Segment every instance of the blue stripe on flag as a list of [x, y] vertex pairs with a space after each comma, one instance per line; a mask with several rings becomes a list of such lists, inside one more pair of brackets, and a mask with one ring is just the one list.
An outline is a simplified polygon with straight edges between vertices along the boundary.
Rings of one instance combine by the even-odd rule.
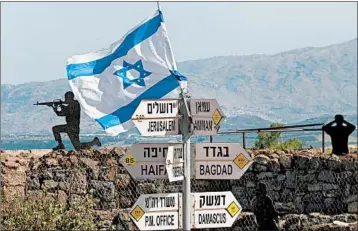
[[135, 111], [140, 103], [142, 99], [157, 99], [161, 98], [179, 86], [178, 78], [174, 74], [164, 78], [160, 81], [147, 90], [127, 105], [120, 108], [114, 112], [95, 120], [103, 127], [101, 128], [107, 129], [111, 127], [119, 125], [126, 122], [131, 119], [132, 116]]
[[67, 66], [67, 70], [68, 80], [74, 79], [74, 78], [82, 76], [91, 76], [102, 73], [105, 69], [111, 65], [112, 61], [121, 57], [127, 55], [128, 51], [141, 42], [150, 37], [157, 31], [160, 26], [162, 20], [162, 16], [160, 12], [158, 15], [141, 25], [136, 29], [126, 36], [125, 38], [118, 48], [110, 55], [97, 60], [88, 62], [86, 63], [70, 64]]

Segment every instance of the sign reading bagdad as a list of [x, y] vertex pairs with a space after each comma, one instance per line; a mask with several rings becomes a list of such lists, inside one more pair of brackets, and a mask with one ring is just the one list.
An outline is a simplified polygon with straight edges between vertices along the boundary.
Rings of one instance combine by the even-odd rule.
[[247, 170], [253, 162], [251, 156], [242, 148], [240, 144], [236, 143], [194, 143], [195, 167], [195, 175], [196, 179], [239, 179]]
[[130, 216], [134, 222], [140, 230], [158, 230], [177, 229], [181, 229], [181, 223], [179, 220], [179, 216], [181, 201], [181, 194], [177, 193], [170, 193], [168, 194], [145, 194], [141, 195], [133, 206], [130, 211]]
[[179, 99], [162, 99], [160, 100], [142, 100], [137, 108], [133, 114], [132, 119], [135, 125], [138, 129], [141, 135], [145, 136], [178, 135], [179, 133], [179, 124], [181, 116], [179, 116]]

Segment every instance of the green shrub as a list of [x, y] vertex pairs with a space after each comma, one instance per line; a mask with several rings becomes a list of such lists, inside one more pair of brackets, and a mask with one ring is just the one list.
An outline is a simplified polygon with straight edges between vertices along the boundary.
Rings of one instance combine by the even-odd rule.
[[60, 201], [50, 196], [44, 196], [35, 200], [26, 199], [19, 197], [13, 198], [7, 201], [2, 200], [1, 211], [1, 229], [8, 230], [92, 230], [96, 229], [95, 217], [92, 212], [93, 203], [91, 197], [87, 196], [76, 201], [74, 201], [69, 204]]
[[[303, 148], [304, 143], [300, 140], [296, 138], [292, 138], [287, 141], [283, 142], [281, 140], [281, 132], [269, 132], [263, 133], [265, 132], [260, 132], [259, 131], [257, 140], [255, 141], [254, 148], [259, 149], [267, 149], [265, 148], [274, 149], [299, 149]], [[271, 128], [284, 126], [283, 125], [278, 123], [274, 123], [270, 125]]]

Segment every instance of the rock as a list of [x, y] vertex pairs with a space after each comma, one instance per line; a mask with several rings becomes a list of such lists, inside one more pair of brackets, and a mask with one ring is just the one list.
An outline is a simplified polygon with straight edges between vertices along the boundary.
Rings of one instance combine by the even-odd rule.
[[270, 159], [270, 158], [265, 155], [260, 154], [256, 156], [254, 160], [256, 163], [264, 165], [268, 165], [267, 164]]
[[321, 183], [320, 182], [321, 188], [323, 191], [334, 190], [339, 189], [339, 186], [335, 184], [331, 184]]
[[331, 198], [337, 197], [339, 196], [341, 192], [338, 190], [330, 190], [328, 191], [324, 191], [323, 194], [324, 197]]
[[26, 174], [25, 172], [15, 171], [14, 172], [10, 172], [6, 174], [3, 175], [3, 180], [2, 178], [4, 185], [8, 186], [25, 186], [26, 182]]
[[53, 179], [58, 182], [64, 182], [68, 181], [70, 174], [69, 170], [57, 170], [53, 172], [55, 173], [54, 174]]
[[343, 201], [346, 203], [357, 202], [358, 200], [358, 195], [357, 194], [355, 195], [351, 195]]
[[317, 192], [319, 193], [313, 193], [305, 194], [303, 197], [303, 204], [305, 208], [305, 212], [308, 213], [320, 211], [323, 211], [324, 207], [324, 201], [321, 193]]
[[49, 191], [53, 191], [57, 188], [58, 184], [59, 183], [52, 180], [44, 180], [42, 184], [41, 185], [41, 189], [44, 190]]
[[353, 201], [355, 202], [350, 202], [348, 205], [348, 212], [351, 213], [358, 213], [358, 201]]
[[52, 168], [50, 167], [54, 167], [58, 166], [58, 160], [54, 158], [49, 158], [45, 159], [45, 164], [46, 166]]
[[87, 168], [91, 179], [97, 180], [99, 175], [99, 170], [98, 161], [95, 161], [89, 158], [80, 158], [79, 160], [79, 164], [84, 167]]
[[279, 158], [279, 162], [284, 169], [289, 169], [291, 168], [292, 160], [292, 155], [281, 155]]
[[258, 179], [256, 180], [270, 179], [274, 177], [274, 176], [273, 172], [263, 172], [258, 174], [257, 174], [256, 178]]
[[62, 190], [66, 192], [69, 192], [70, 188], [70, 183], [68, 182], [58, 182], [58, 189]]
[[78, 166], [78, 158], [74, 155], [70, 155], [69, 159], [73, 166]]
[[286, 203], [276, 202], [273, 204], [275, 205], [275, 209], [280, 213], [295, 213], [295, 207], [294, 203], [290, 202]]
[[118, 176], [115, 182], [117, 187], [117, 188], [121, 189], [126, 188], [130, 185], [131, 181], [131, 177], [127, 174], [122, 174]]
[[108, 165], [110, 166], [106, 166], [100, 167], [99, 172], [99, 180], [106, 181], [115, 181], [116, 177], [116, 169], [117, 169], [115, 165]]
[[9, 161], [5, 161], [1, 163], [3, 164], [3, 165], [8, 168], [12, 169], [16, 169], [21, 165], [18, 163]]
[[351, 194], [358, 194], [358, 184], [354, 185], [351, 187]]
[[315, 191], [320, 191], [321, 189], [321, 184], [308, 184], [307, 186], [307, 190], [310, 192]]
[[247, 181], [246, 183], [246, 187], [256, 187], [256, 185], [255, 181]]
[[88, 186], [86, 175], [82, 172], [79, 170], [74, 170], [74, 171], [70, 173], [71, 191], [71, 193], [80, 194], [85, 194], [87, 191], [87, 184]]
[[232, 192], [237, 199], [240, 198], [244, 198], [246, 194], [246, 189], [245, 187], [235, 186], [232, 188]]
[[354, 171], [358, 170], [358, 161], [357, 161], [350, 159], [344, 159], [346, 160], [342, 160], [342, 165], [343, 165], [345, 170], [348, 171]]
[[92, 191], [93, 189], [92, 194], [94, 197], [99, 198], [103, 201], [110, 202], [114, 200], [115, 194], [115, 188], [113, 182], [108, 182], [92, 180], [91, 182], [90, 180], [90, 188]]
[[43, 196], [44, 198], [44, 193], [42, 191], [36, 190], [30, 190], [26, 192], [28, 193], [27, 194], [26, 197], [30, 200], [38, 200], [42, 198]]
[[282, 193], [281, 192], [281, 196], [280, 201], [285, 202], [292, 202], [294, 198], [293, 193], [293, 192], [288, 189], [284, 189]]
[[269, 155], [269, 158], [274, 159], [279, 159], [280, 158], [278, 154], [274, 153], [273, 153]]
[[290, 188], [296, 188], [296, 179], [297, 175], [296, 171], [294, 171], [288, 170], [290, 171], [286, 171], [286, 176], [285, 187]]
[[318, 176], [318, 180], [321, 181], [329, 183], [335, 183], [336, 181], [335, 176], [333, 172], [328, 170], [324, 170], [320, 172]]
[[311, 158], [310, 163], [308, 169], [316, 171], [319, 171], [321, 169], [322, 163], [321, 159], [322, 158], [318, 157], [315, 156]]
[[59, 190], [57, 195], [57, 199], [61, 202], [67, 202], [68, 198], [68, 196], [64, 191], [60, 190]]
[[278, 160], [276, 159], [272, 159], [268, 161], [268, 166], [269, 170], [275, 172], [279, 172], [280, 170], [280, 164]]
[[326, 164], [327, 169], [334, 171], [341, 171], [342, 168], [343, 170], [343, 165], [342, 165], [340, 160], [339, 159], [340, 158], [336, 156], [338, 159], [334, 160], [330, 159], [327, 159], [325, 162], [325, 166]]
[[28, 189], [31, 190], [39, 190], [41, 186], [38, 178], [37, 175], [33, 175], [32, 177], [31, 175], [29, 180], [28, 178]]
[[324, 201], [325, 209], [322, 211], [328, 214], [339, 214], [343, 212], [344, 211], [344, 207], [342, 201], [340, 199], [336, 198], [325, 198]]
[[307, 170], [310, 165], [310, 157], [299, 155], [295, 156], [293, 156], [293, 168], [301, 170]]
[[259, 163], [255, 163], [251, 166], [253, 166], [253, 170], [256, 172], [266, 172], [268, 170], [268, 166], [267, 165], [257, 164]]

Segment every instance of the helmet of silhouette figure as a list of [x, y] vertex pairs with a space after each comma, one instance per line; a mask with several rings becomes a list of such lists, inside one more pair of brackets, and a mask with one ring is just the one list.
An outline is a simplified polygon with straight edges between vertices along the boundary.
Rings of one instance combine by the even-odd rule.
[[73, 92], [69, 91], [70, 92], [66, 92], [65, 95], [65, 102], [70, 102], [74, 101], [74, 96]]
[[335, 116], [335, 122], [338, 124], [336, 125], [341, 127], [343, 125], [344, 117], [343, 116], [338, 114], [338, 115]]

